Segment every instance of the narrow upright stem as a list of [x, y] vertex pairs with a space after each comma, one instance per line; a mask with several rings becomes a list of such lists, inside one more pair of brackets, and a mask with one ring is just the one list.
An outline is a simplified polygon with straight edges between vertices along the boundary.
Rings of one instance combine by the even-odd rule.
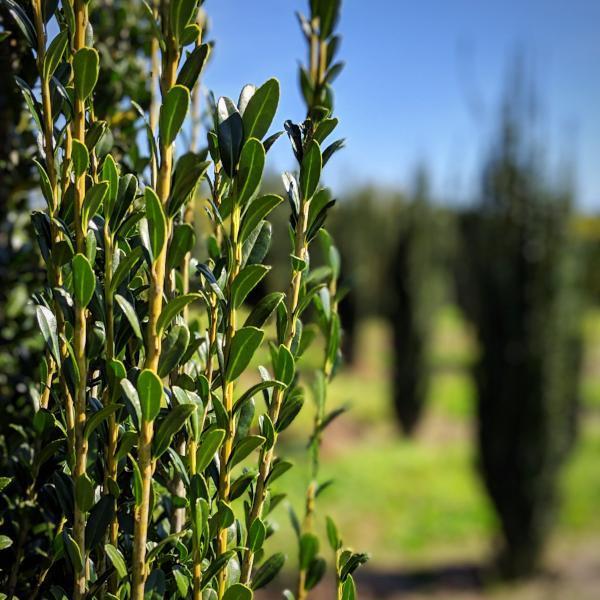
[[[230, 472], [228, 465], [232, 451], [235, 434], [235, 422], [233, 413], [234, 381], [227, 381], [224, 388], [224, 405], [228, 418], [228, 423], [224, 441], [220, 453], [220, 464], [219, 497], [224, 502], [228, 502], [231, 487]], [[229, 312], [225, 346], [226, 357], [230, 349], [232, 340], [235, 334], [237, 325], [237, 317], [235, 308], [231, 299], [231, 293], [232, 285], [240, 270], [242, 259], [242, 246], [239, 240], [241, 213], [239, 206], [235, 206], [232, 213], [231, 220], [230, 238], [233, 250], [233, 263], [231, 267], [228, 280]], [[220, 528], [218, 532], [218, 555], [224, 554], [227, 549], [227, 529]], [[218, 599], [222, 597], [225, 592], [227, 572], [224, 567], [219, 575]]]
[[[151, 453], [154, 430], [152, 421], [142, 419], [138, 443], [138, 462], [142, 479], [141, 502], [135, 511], [134, 520], [132, 600], [143, 600], [145, 583], [147, 578], [146, 559], [146, 546], [150, 513], [150, 498], [154, 466]], [[161, 350], [161, 336], [157, 330], [157, 324], [163, 305], [163, 293], [166, 269], [167, 243], [155, 258], [150, 271], [149, 308], [147, 331], [145, 367], [157, 374]], [[163, 58], [163, 69], [161, 77], [161, 88], [163, 96], [175, 85], [180, 53], [177, 44], [169, 32], [163, 18], [163, 33], [166, 39], [166, 49]], [[157, 182], [157, 194], [164, 208], [166, 208], [170, 192], [174, 149], [172, 144], [166, 144], [161, 140], [159, 149], [160, 157], [160, 165]], [[163, 16], [168, 12], [168, 3], [164, 3], [162, 12]]]
[[[257, 518], [261, 518], [267, 490], [266, 483], [272, 464], [276, 443], [268, 450], [261, 449], [259, 460], [259, 471], [249, 521], [249, 527]], [[287, 297], [287, 305], [288, 319], [284, 342], [285, 346], [290, 350], [296, 331], [296, 313], [302, 281], [302, 272], [293, 269]], [[302, 200], [296, 230], [294, 254], [301, 259], [305, 259], [307, 250], [305, 238], [308, 218], [309, 201]], [[273, 424], [277, 423], [284, 393], [280, 387], [273, 392], [273, 398], [269, 410], [269, 416]], [[240, 580], [244, 583], [248, 583], [250, 579], [254, 558], [253, 552], [247, 548], [244, 554]]]

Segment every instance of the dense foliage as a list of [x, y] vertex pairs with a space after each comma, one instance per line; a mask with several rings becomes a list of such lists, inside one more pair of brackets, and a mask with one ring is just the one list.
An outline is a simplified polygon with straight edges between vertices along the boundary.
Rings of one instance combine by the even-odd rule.
[[[298, 368], [302, 355], [318, 335], [324, 340], [323, 366], [314, 377], [316, 418], [310, 445], [314, 468], [304, 521], [298, 525], [299, 570], [297, 598], [305, 598], [326, 571], [313, 519], [317, 494], [326, 487], [318, 481], [318, 453], [322, 432], [339, 412], [327, 410], [326, 388], [340, 359], [340, 322], [337, 313], [339, 256], [323, 226], [335, 200], [320, 183], [321, 171], [343, 142], [324, 143], [336, 126], [330, 85], [342, 66], [337, 63], [339, 0], [311, 0], [309, 18], [299, 17], [308, 48], [308, 62], [299, 73], [308, 115], [301, 123], [284, 122], [298, 170], [283, 175], [289, 204], [289, 265], [287, 289], [262, 296], [248, 313], [244, 299], [271, 270], [264, 260], [273, 236], [284, 236], [265, 219], [284, 199], [273, 194], [259, 195], [266, 154], [282, 132], [268, 135], [278, 107], [278, 80], [243, 87], [238, 102], [209, 96], [207, 148], [198, 149], [199, 80], [212, 46], [204, 41], [205, 17], [196, 0], [164, 0], [156, 5], [117, 3], [110, 7], [81, 0], [24, 4], [2, 1], [23, 44], [23, 56], [38, 67], [32, 80], [15, 79], [30, 112], [40, 148], [37, 171], [45, 208], [32, 216], [47, 280], [36, 297], [37, 322], [46, 347], [30, 426], [34, 431], [10, 457], [16, 467], [3, 480], [2, 546], [15, 551], [11, 566], [0, 575], [8, 596], [68, 598], [176, 597], [245, 599], [275, 578], [285, 559], [281, 554], [266, 556], [265, 543], [275, 530], [269, 516], [286, 494], [272, 485], [293, 465], [277, 455], [277, 437], [292, 423], [304, 404], [304, 383]], [[344, 547], [333, 520], [327, 519], [327, 537], [334, 552], [338, 599], [356, 597], [352, 572], [367, 558]], [[191, 256], [196, 244], [192, 205], [201, 201], [209, 216], [212, 230], [205, 240], [207, 261], [200, 262]], [[310, 260], [313, 242], [319, 238], [327, 263], [313, 267]], [[193, 134], [188, 148], [179, 138], [191, 110]], [[115, 23], [132, 34], [115, 40]], [[207, 197], [198, 198], [201, 182], [207, 184]], [[269, 364], [254, 369], [259, 356]]]

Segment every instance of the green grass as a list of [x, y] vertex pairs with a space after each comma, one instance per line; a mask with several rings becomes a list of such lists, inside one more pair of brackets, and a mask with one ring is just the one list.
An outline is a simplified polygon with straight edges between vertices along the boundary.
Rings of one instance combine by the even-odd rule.
[[[325, 436], [321, 480], [334, 479], [335, 485], [327, 489], [318, 500], [319, 521], [322, 533], [324, 514], [335, 518], [346, 541], [357, 549], [371, 551], [373, 566], [421, 565], [448, 558], [470, 560], [489, 554], [497, 526], [494, 514], [477, 474], [473, 436], [476, 393], [467, 368], [477, 353], [473, 337], [463, 326], [457, 311], [448, 308], [440, 315], [433, 354], [435, 362], [426, 416], [415, 440], [401, 438], [391, 406], [389, 375], [392, 357], [387, 329], [380, 321], [367, 322], [361, 329], [359, 343], [361, 351], [353, 368], [342, 371], [332, 384], [328, 402], [332, 408], [348, 401], [353, 409], [333, 424]], [[561, 485], [563, 501], [559, 516], [558, 534], [588, 535], [600, 531], [600, 513], [597, 508], [600, 491], [600, 472], [596, 460], [600, 453], [600, 419], [591, 411], [600, 405], [600, 382], [596, 380], [600, 362], [600, 310], [587, 317], [584, 327], [586, 339], [586, 367], [581, 377], [585, 408], [580, 440], [565, 469]], [[289, 488], [289, 499], [300, 514], [308, 470], [305, 447], [312, 417], [312, 406], [308, 403], [299, 419], [283, 436], [281, 449], [297, 466], [282, 478], [281, 487]], [[285, 506], [280, 506], [273, 515], [284, 535], [275, 536], [272, 547], [286, 551], [295, 560], [295, 542]], [[318, 364], [313, 354], [311, 362]]]

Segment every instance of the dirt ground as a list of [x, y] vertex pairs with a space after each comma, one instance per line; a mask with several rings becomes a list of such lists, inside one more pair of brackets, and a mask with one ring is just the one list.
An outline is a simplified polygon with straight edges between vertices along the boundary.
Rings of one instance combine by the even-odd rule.
[[[600, 600], [600, 539], [570, 542], [560, 541], [554, 544], [546, 562], [546, 567], [540, 574], [529, 581], [506, 585], [493, 584], [482, 565], [471, 564], [442, 565], [421, 570], [403, 571], [379, 571], [366, 568], [357, 574], [357, 585], [360, 600], [423, 600], [431, 598], [449, 600], [478, 600], [482, 599], [507, 600]], [[335, 600], [336, 594], [331, 581], [324, 581], [311, 593], [310, 600]], [[282, 598], [278, 594], [271, 592], [256, 593], [257, 600], [273, 600]]]

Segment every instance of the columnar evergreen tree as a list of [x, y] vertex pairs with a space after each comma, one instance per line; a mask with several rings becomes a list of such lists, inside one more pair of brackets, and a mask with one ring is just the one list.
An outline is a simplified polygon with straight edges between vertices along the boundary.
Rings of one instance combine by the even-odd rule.
[[555, 513], [558, 475], [574, 440], [578, 393], [578, 371], [581, 352], [580, 322], [581, 300], [577, 285], [578, 269], [569, 232], [571, 220], [571, 197], [548, 186], [542, 172], [530, 125], [531, 99], [517, 79], [505, 103], [497, 139], [483, 174], [482, 198], [475, 209], [462, 217], [464, 282], [461, 295], [468, 315], [474, 322], [482, 350], [475, 368], [478, 397], [480, 463], [486, 485], [500, 517], [504, 542], [501, 566], [505, 576], [528, 575], [537, 565]]
[[[283, 496], [272, 493], [272, 484], [292, 466], [276, 454], [278, 435], [292, 423], [304, 403], [295, 364], [314, 338], [300, 320], [313, 303], [328, 344], [324, 373], [329, 377], [338, 353], [340, 326], [335, 314], [335, 269], [329, 271], [325, 283], [310, 266], [309, 247], [316, 235], [328, 240], [322, 228], [333, 202], [319, 183], [323, 166], [341, 144], [335, 141], [322, 152], [321, 145], [335, 127], [329, 89], [338, 37], [332, 37], [340, 0], [312, 0], [310, 23], [302, 22], [311, 45], [311, 75], [303, 91], [312, 95], [308, 118], [301, 125], [285, 122], [298, 170], [284, 175], [292, 214], [289, 289], [262, 297], [244, 320], [241, 311], [245, 298], [270, 270], [263, 262], [274, 231], [265, 217], [284, 199], [259, 193], [266, 153], [282, 132], [268, 136], [279, 103], [278, 80], [243, 87], [237, 102], [223, 96], [208, 106], [213, 118], [205, 149], [198, 149], [197, 128], [191, 149], [184, 148], [181, 133], [191, 108], [195, 126], [198, 122], [198, 81], [211, 49], [203, 40], [204, 18], [197, 0], [164, 0], [144, 7], [140, 32], [151, 32], [149, 90], [142, 93], [133, 76], [125, 91], [103, 94], [97, 87], [111, 56], [120, 65], [125, 56], [96, 38], [111, 10], [93, 1], [73, 0], [51, 3], [32, 0], [30, 10], [11, 0], [2, 0], [37, 66], [37, 83], [18, 81], [42, 146], [37, 166], [45, 208], [32, 216], [47, 277], [45, 288], [35, 297], [37, 320], [45, 345], [39, 400], [32, 422], [37, 435], [23, 480], [27, 482], [25, 499], [35, 514], [35, 535], [28, 522], [1, 538], [3, 547], [18, 548], [6, 589], [23, 597], [96, 598], [192, 597], [232, 600], [253, 598], [253, 591], [271, 582], [284, 563], [281, 554], [265, 557], [264, 542], [274, 531], [268, 517]], [[209, 196], [202, 200], [213, 224], [205, 263], [192, 258], [196, 232], [190, 221], [200, 182], [208, 184]], [[343, 549], [332, 523], [327, 531], [336, 555], [339, 597], [355, 598], [352, 573], [365, 558]], [[275, 315], [275, 339], [270, 342], [270, 366], [260, 366], [251, 384], [257, 352], [265, 343], [265, 323]], [[130, 98], [133, 117], [121, 129], [114, 102], [140, 93], [144, 98]], [[301, 571], [311, 573], [316, 552], [313, 544], [301, 545]], [[148, 141], [146, 157], [128, 134], [139, 123]], [[15, 491], [15, 480], [2, 479], [6, 499]], [[22, 551], [34, 539], [36, 561]], [[118, 7], [115, 18], [128, 21]], [[264, 410], [254, 402], [263, 396]]]

